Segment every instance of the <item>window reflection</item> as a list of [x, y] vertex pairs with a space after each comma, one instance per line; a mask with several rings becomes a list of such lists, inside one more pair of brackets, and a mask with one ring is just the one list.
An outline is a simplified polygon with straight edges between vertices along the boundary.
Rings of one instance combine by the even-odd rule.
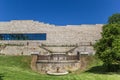
[[26, 33], [28, 34], [0, 34], [0, 40], [46, 40], [46, 33], [32, 33], [34, 34], [30, 33], [31, 34]]

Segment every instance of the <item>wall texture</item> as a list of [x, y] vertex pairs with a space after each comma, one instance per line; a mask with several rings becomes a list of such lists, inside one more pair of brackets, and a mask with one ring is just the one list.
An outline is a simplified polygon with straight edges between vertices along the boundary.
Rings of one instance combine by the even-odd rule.
[[[1, 48], [0, 51], [1, 54], [12, 55], [30, 55], [32, 51], [33, 52], [39, 52], [46, 53], [48, 52], [38, 46], [42, 45], [40, 44], [57, 45], [72, 45], [81, 44], [87, 42], [95, 43], [95, 41], [100, 39], [101, 38], [102, 26], [103, 26], [102, 24], [86, 25], [73, 25], [59, 26], [47, 24], [41, 22], [29, 20], [12, 20], [14, 21], [6, 22], [0, 22], [0, 33], [47, 33], [47, 40], [45, 41], [31, 41], [0, 41], [0, 44], [24, 44], [23, 46], [19, 46], [15, 45], [16, 46], [10, 46], [0, 47]], [[89, 46], [85, 48], [88, 48], [86, 49], [93, 51], [93, 48], [90, 46]], [[81, 48], [79, 47], [75, 50], [79, 50], [84, 48], [83, 47]], [[27, 46], [27, 42], [30, 44], [28, 45]]]

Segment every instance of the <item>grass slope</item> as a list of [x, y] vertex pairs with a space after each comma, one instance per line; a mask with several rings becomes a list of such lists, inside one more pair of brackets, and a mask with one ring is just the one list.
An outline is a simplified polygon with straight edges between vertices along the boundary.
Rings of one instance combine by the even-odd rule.
[[102, 73], [102, 69], [100, 65], [103, 64], [99, 61], [95, 60], [92, 62], [91, 63], [88, 68], [89, 69], [84, 72], [79, 72], [79, 71], [71, 73], [67, 75], [61, 76], [51, 76], [43, 74], [41, 74], [34, 72], [30, 69], [30, 63], [31, 57], [27, 56], [0, 56], [0, 80], [119, 80], [120, 78], [120, 74], [114, 73]]

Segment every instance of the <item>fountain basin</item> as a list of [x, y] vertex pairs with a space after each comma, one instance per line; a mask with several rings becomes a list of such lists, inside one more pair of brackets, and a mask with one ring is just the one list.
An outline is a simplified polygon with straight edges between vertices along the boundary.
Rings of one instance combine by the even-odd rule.
[[47, 74], [50, 75], [54, 75], [58, 76], [61, 75], [65, 75], [69, 73], [68, 71], [60, 72], [56, 72], [48, 71]]

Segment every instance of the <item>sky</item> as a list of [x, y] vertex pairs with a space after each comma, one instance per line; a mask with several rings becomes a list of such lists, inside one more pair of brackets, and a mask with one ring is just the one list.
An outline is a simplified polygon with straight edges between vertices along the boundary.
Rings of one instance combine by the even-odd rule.
[[60, 25], [71, 25], [88, 24], [106, 24], [109, 16], [110, 16], [115, 13], [120, 13], [120, 0], [0, 0], [0, 22], [6, 21], [17, 20], [33, 20], [47, 23], [51, 24]]

